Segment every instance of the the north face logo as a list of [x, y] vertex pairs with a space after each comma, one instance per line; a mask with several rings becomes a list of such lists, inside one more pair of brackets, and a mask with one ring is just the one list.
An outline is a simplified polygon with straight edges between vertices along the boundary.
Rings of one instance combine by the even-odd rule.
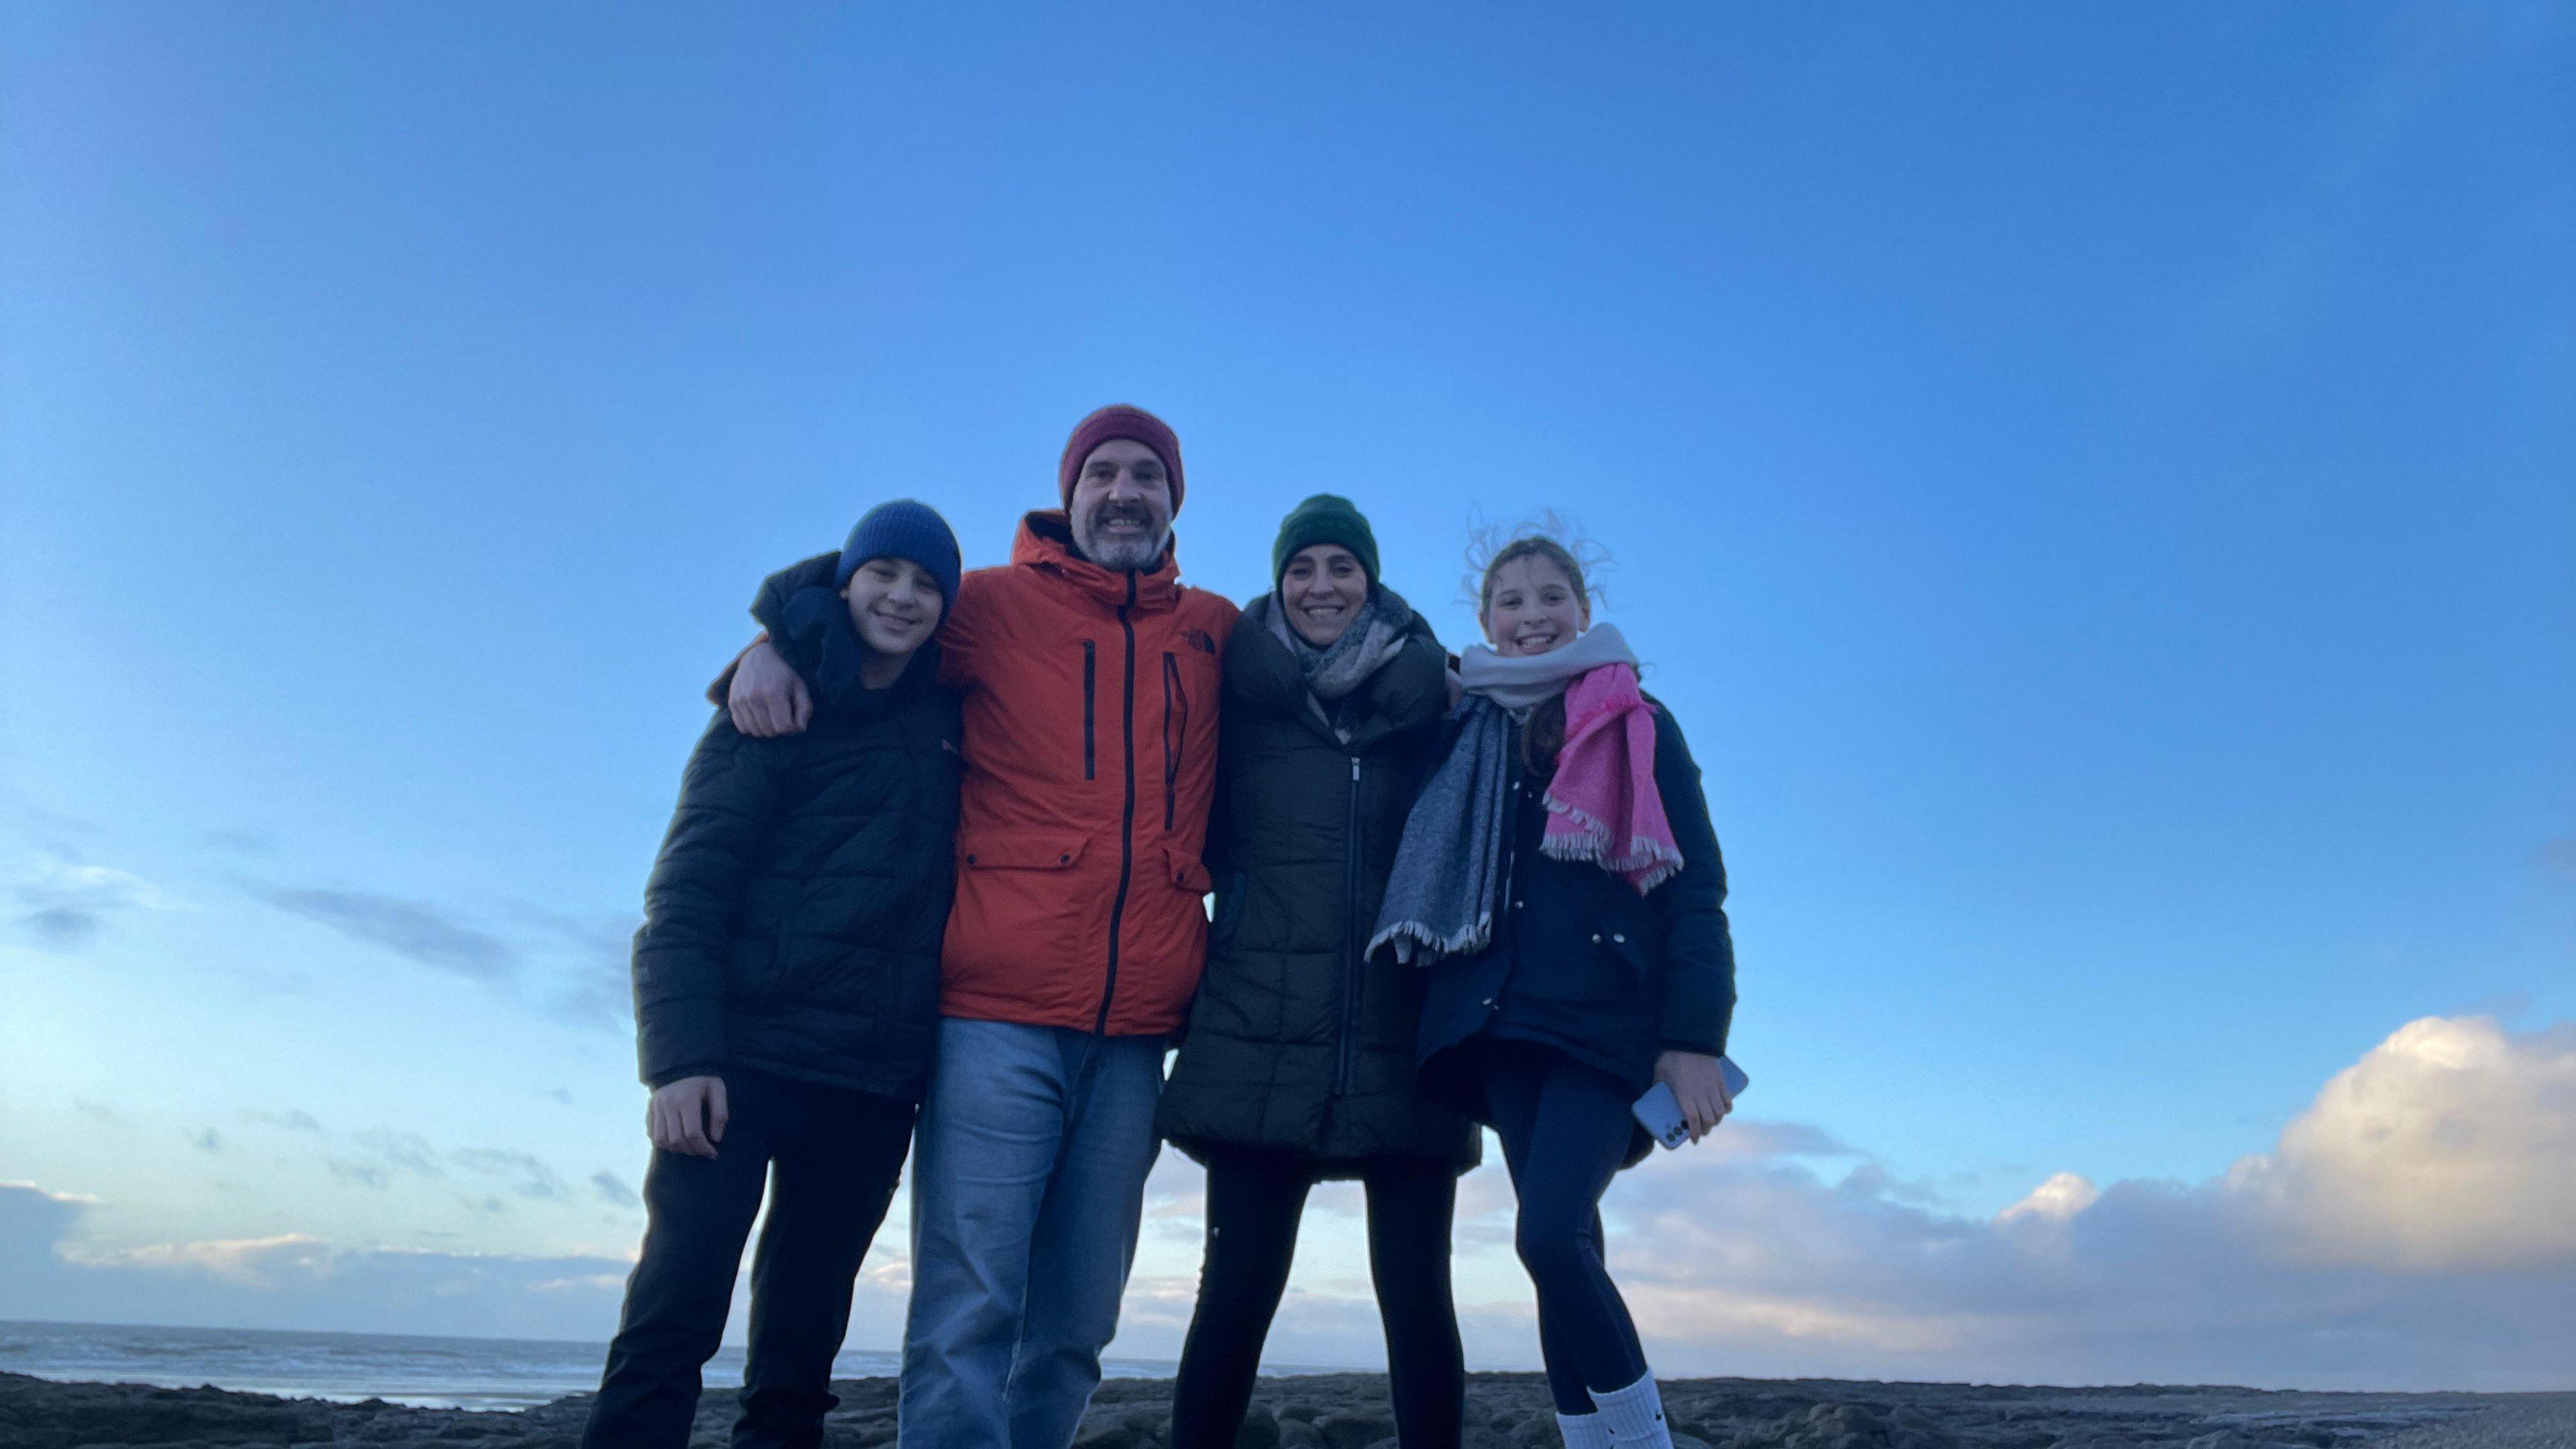
[[1211, 633], [1195, 628], [1185, 628], [1182, 632], [1185, 642], [1191, 647], [1213, 656], [1217, 653], [1217, 645]]

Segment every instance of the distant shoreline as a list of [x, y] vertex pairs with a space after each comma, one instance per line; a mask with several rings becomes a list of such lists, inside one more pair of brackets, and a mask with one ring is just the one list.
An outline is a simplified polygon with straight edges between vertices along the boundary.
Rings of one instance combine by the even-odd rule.
[[[529, 1409], [596, 1388], [606, 1353], [605, 1341], [0, 1319], [0, 1370], [59, 1383], [138, 1384], [169, 1388], [212, 1387], [234, 1392], [352, 1404], [375, 1398], [414, 1407], [489, 1410]], [[836, 1360], [835, 1377], [855, 1380], [890, 1375], [900, 1366], [892, 1349], [848, 1348]], [[1171, 1361], [1120, 1357], [1103, 1361], [1107, 1377], [1162, 1379], [1176, 1371]], [[710, 1384], [739, 1383], [744, 1350], [737, 1344], [724, 1347], [707, 1367]], [[1354, 1366], [1285, 1364], [1266, 1371], [1289, 1374], [1364, 1372]]]

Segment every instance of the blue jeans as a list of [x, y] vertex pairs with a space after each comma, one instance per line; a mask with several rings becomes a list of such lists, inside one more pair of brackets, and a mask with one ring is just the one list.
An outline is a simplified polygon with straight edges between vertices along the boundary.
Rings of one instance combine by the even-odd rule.
[[901, 1375], [898, 1423], [901, 1449], [1067, 1449], [1100, 1376], [1099, 1353], [1112, 1337], [1138, 1234], [1143, 1186], [1159, 1147], [1152, 1123], [1162, 1081], [1163, 1038], [1101, 1037], [1070, 1029], [948, 1018], [941, 1020], [934, 1074], [915, 1138], [912, 1205], [912, 1288]]

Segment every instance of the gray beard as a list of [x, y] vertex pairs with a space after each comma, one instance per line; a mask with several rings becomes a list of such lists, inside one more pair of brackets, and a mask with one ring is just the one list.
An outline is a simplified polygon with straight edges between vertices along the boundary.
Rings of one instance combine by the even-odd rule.
[[1115, 571], [1147, 571], [1158, 564], [1168, 543], [1169, 528], [1162, 530], [1149, 539], [1104, 543], [1098, 540], [1087, 519], [1073, 528], [1075, 546], [1085, 558], [1098, 566]]

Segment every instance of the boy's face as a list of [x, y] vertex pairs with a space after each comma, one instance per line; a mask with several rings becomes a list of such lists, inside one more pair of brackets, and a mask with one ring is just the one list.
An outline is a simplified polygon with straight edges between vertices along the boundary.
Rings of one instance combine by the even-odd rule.
[[941, 619], [944, 601], [935, 579], [916, 563], [901, 558], [879, 557], [860, 566], [842, 592], [856, 633], [869, 648], [885, 655], [908, 655], [929, 639]]

